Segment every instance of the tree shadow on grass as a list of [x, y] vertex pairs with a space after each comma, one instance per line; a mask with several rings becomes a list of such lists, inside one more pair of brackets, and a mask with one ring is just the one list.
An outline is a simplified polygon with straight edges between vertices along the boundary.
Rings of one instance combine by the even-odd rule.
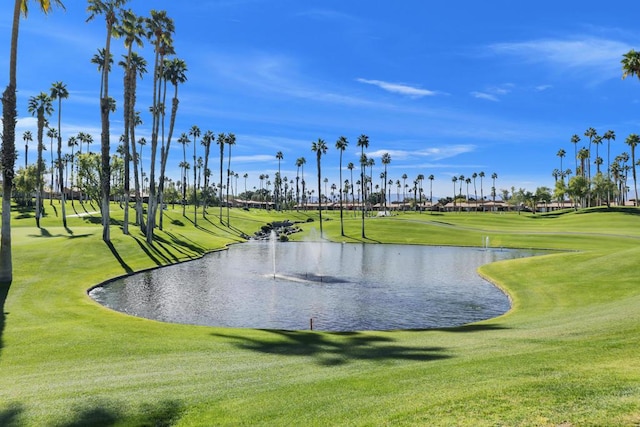
[[126, 414], [119, 410], [116, 404], [109, 402], [102, 406], [84, 407], [75, 408], [70, 415], [73, 417], [71, 421], [60, 425], [66, 427], [95, 426], [93, 427], [120, 425], [143, 426], [156, 426], [161, 427], [174, 425], [180, 418], [184, 410], [182, 403], [175, 400], [166, 400], [151, 404], [143, 404], [132, 414]]
[[[11, 283], [0, 283], [0, 356], [4, 345], [3, 340], [3, 335], [5, 327], [6, 322], [6, 318], [8, 314], [5, 311], [4, 306], [7, 298]], [[0, 415], [0, 421], [2, 421], [2, 415]], [[5, 425], [4, 423], [0, 422], [1, 425]]]
[[445, 353], [446, 349], [442, 347], [416, 346], [398, 345], [393, 342], [397, 341], [390, 335], [386, 336], [354, 332], [332, 333], [321, 334], [312, 332], [273, 330], [264, 330], [275, 335], [262, 339], [220, 334], [212, 335], [234, 340], [238, 348], [261, 353], [293, 357], [297, 356], [312, 357], [319, 366], [336, 366], [359, 360], [381, 360], [432, 361], [453, 357]]
[[66, 227], [65, 230], [67, 233], [67, 235], [63, 234], [51, 234], [45, 227], [40, 227], [39, 230], [40, 234], [30, 234], [29, 237], [42, 237], [46, 238], [59, 237], [65, 237], [69, 239], [83, 238], [91, 236], [93, 234], [88, 233], [76, 235], [74, 233], [70, 228]]
[[20, 416], [23, 411], [23, 407], [20, 405], [16, 405], [14, 404], [3, 410], [0, 410], [0, 426], [4, 426], [8, 427], [21, 425], [20, 420]]
[[132, 237], [147, 256], [158, 266], [165, 265], [156, 255], [156, 254], [161, 257], [167, 262], [169, 262], [169, 258], [164, 255], [159, 253], [158, 250], [147, 244], [146, 240], [142, 240], [137, 237], [133, 236]]
[[112, 253], [116, 259], [120, 264], [127, 274], [129, 274], [133, 273], [133, 269], [129, 266], [119, 254], [113, 243], [109, 241], [105, 243]]

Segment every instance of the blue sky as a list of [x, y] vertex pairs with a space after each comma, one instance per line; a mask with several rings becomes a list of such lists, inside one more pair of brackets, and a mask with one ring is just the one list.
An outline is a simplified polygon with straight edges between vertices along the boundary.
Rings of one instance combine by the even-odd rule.
[[[582, 135], [591, 126], [601, 134], [610, 129], [617, 133], [611, 156], [628, 150], [623, 141], [631, 133], [640, 133], [640, 83], [637, 78], [621, 79], [620, 57], [631, 48], [640, 49], [640, 31], [637, 24], [640, 3], [633, 1], [606, 2], [598, 1], [470, 1], [442, 2], [414, 0], [396, 1], [277, 0], [130, 1], [128, 5], [138, 14], [147, 15], [150, 9], [164, 9], [174, 20], [176, 54], [188, 63], [188, 81], [180, 87], [180, 106], [175, 132], [186, 132], [194, 123], [203, 131], [234, 132], [238, 140], [232, 151], [232, 171], [249, 174], [248, 187], [257, 186], [260, 173], [274, 177], [278, 167], [275, 152], [283, 151], [282, 175], [295, 179], [297, 157], [306, 157], [305, 178], [315, 183], [315, 157], [310, 143], [322, 137], [331, 148], [322, 161], [322, 171], [331, 183], [338, 183], [338, 153], [333, 146], [341, 134], [350, 142], [343, 161], [358, 163], [357, 137], [364, 133], [370, 138], [369, 156], [375, 157], [374, 178], [382, 172], [380, 157], [385, 152], [392, 154], [387, 176], [395, 181], [406, 172], [409, 184], [418, 174], [434, 175], [434, 197], [452, 195], [451, 176], [498, 173], [497, 188], [523, 188], [533, 191], [540, 185], [553, 186], [552, 170], [559, 167], [558, 149], [568, 151], [563, 166], [574, 169], [572, 134]], [[99, 74], [90, 59], [105, 42], [104, 21], [85, 22], [87, 15], [85, 1], [65, 0], [67, 11], [57, 10], [44, 17], [32, 1], [31, 13], [21, 24], [18, 78], [19, 100], [18, 144], [21, 166], [24, 153], [21, 133], [37, 129], [26, 108], [28, 97], [49, 89], [54, 80], [66, 83], [71, 96], [63, 102], [63, 140], [81, 131], [90, 132], [96, 141], [93, 151], [98, 151], [100, 121], [98, 104]], [[7, 81], [10, 15], [4, 7], [0, 18], [0, 79]], [[149, 138], [150, 75], [146, 75], [138, 90], [138, 106], [145, 122], [136, 135]], [[169, 175], [178, 179], [182, 148], [173, 139]], [[114, 66], [110, 92], [121, 106], [122, 70]], [[113, 150], [122, 131], [121, 109], [111, 116]], [[216, 146], [209, 161], [216, 177], [219, 160]], [[124, 51], [120, 40], [112, 42], [117, 58]], [[150, 45], [139, 51], [153, 63]], [[144, 167], [148, 171], [149, 147], [143, 149]]]

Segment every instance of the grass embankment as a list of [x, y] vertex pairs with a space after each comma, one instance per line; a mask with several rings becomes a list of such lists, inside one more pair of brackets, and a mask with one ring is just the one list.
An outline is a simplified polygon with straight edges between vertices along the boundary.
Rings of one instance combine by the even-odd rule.
[[[366, 221], [366, 239], [361, 239], [360, 217], [345, 213], [346, 238], [340, 237], [338, 213], [328, 214], [324, 232], [331, 240], [477, 246], [489, 235], [491, 246], [561, 249], [567, 252], [482, 266], [481, 273], [510, 292], [515, 307], [504, 316], [464, 327], [440, 330], [336, 333], [247, 330], [167, 324], [123, 315], [99, 306], [89, 299], [85, 290], [99, 282], [133, 271], [198, 257], [209, 251], [240, 240], [240, 232], [250, 234], [275, 217], [305, 220], [307, 214], [232, 211], [232, 230], [220, 224], [212, 208], [208, 221], [200, 218], [195, 229], [192, 212], [183, 217], [180, 209], [166, 211], [165, 232], [158, 232], [159, 242], [150, 248], [134, 226], [131, 236], [123, 236], [117, 224], [112, 227], [113, 247], [103, 244], [97, 215], [70, 218], [68, 230], [63, 228], [50, 205], [41, 231], [27, 213], [16, 213], [13, 232], [15, 278], [3, 308], [6, 314], [0, 337], [0, 425], [212, 425], [216, 424], [323, 425], [638, 425], [640, 421], [640, 359], [637, 340], [640, 335], [640, 288], [638, 281], [640, 250], [640, 217], [634, 208], [611, 213], [600, 210], [559, 215], [473, 214], [403, 214], [389, 218], [373, 218]], [[114, 204], [113, 216], [119, 220], [123, 212]], [[317, 224], [302, 225], [306, 232]]]

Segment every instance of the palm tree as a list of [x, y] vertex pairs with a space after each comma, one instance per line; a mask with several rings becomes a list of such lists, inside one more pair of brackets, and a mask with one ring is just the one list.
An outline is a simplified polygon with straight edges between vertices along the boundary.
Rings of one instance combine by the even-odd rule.
[[587, 165], [588, 168], [586, 176], [589, 181], [591, 178], [590, 166], [591, 158], [591, 145], [593, 141], [593, 139], [597, 136], [597, 132], [593, 127], [589, 127], [584, 133], [584, 137], [585, 136], [589, 138], [588, 158]]
[[207, 130], [202, 137], [201, 142], [205, 149], [204, 160], [204, 178], [203, 201], [203, 210], [202, 214], [204, 219], [206, 216], [206, 209], [208, 200], [209, 188], [209, 184], [210, 172], [208, 166], [211, 142], [215, 140], [215, 135], [211, 130]]
[[23, 139], [25, 143], [25, 169], [27, 168], [28, 160], [28, 143], [33, 141], [33, 137], [31, 131], [28, 130], [23, 133]]
[[432, 189], [433, 182], [435, 178], [433, 174], [429, 174], [428, 178], [430, 182], [430, 210], [434, 209], [433, 208], [433, 204]]
[[48, 127], [47, 131], [47, 135], [50, 139], [50, 154], [51, 164], [50, 162], [51, 170], [51, 182], [50, 201], [50, 205], [52, 205], [53, 192], [54, 186], [54, 173], [53, 148], [53, 138], [57, 138], [58, 134], [57, 129]]
[[312, 151], [316, 153], [317, 165], [317, 175], [318, 195], [319, 193], [318, 202], [319, 221], [320, 227], [320, 235], [323, 239], [322, 209], [321, 184], [321, 156], [327, 152], [327, 146], [325, 141], [319, 138], [316, 142], [312, 142]]
[[452, 178], [453, 188], [453, 208], [455, 212], [456, 204], [456, 196], [457, 198], [456, 191], [456, 184], [458, 180], [458, 177], [454, 175]]
[[306, 183], [304, 177], [304, 165], [306, 164], [306, 160], [305, 157], [300, 157], [298, 160], [300, 164], [301, 170], [301, 176], [302, 194], [301, 198], [303, 199], [301, 201], [304, 206], [306, 199]]
[[[595, 144], [596, 148], [596, 161], [594, 161], [597, 167], [596, 174], [600, 173], [600, 165], [602, 164], [602, 160], [599, 156], [599, 145], [603, 143], [602, 142], [603, 137], [598, 135], [595, 135], [593, 139], [593, 144]], [[597, 159], [599, 159], [600, 158], [599, 164]]]
[[75, 148], [78, 144], [78, 139], [74, 136], [70, 136], [66, 145], [72, 149], [70, 160], [71, 164], [71, 177], [69, 186], [71, 191], [71, 198], [72, 208], [74, 205], [74, 184], [73, 165], [75, 158], [75, 154], [74, 152]]
[[183, 146], [183, 162], [181, 163], [182, 179], [182, 196], [183, 216], [185, 215], [186, 205], [186, 177], [187, 173], [186, 172], [186, 147], [190, 142], [188, 135], [186, 133], [182, 133], [180, 137], [178, 138], [177, 142]]
[[300, 168], [302, 165], [301, 158], [297, 158], [295, 163], [297, 168], [296, 173], [296, 208], [298, 211], [300, 203], [300, 199], [299, 174]]
[[588, 162], [589, 154], [588, 150], [584, 147], [579, 150], [578, 154], [578, 158], [580, 161], [580, 169], [581, 173], [580, 173], [582, 177], [587, 178], [586, 174], [586, 170], [587, 168], [586, 163]]
[[278, 161], [278, 179], [276, 179], [276, 188], [275, 192], [276, 198], [276, 210], [280, 212], [280, 206], [281, 178], [280, 180], [281, 172], [281, 161], [283, 158], [283, 154], [280, 150], [276, 154], [276, 158]]
[[[165, 55], [173, 53], [173, 43], [172, 36], [175, 30], [174, 24], [172, 19], [168, 17], [166, 11], [162, 11], [150, 10], [151, 17], [146, 20], [147, 37], [153, 41], [154, 49], [153, 84], [152, 107], [151, 158], [149, 178], [150, 183], [149, 190], [149, 198], [147, 234], [147, 243], [152, 244], [156, 218], [157, 203], [155, 179], [156, 153], [157, 154], [160, 117], [164, 110], [164, 106], [161, 85], [164, 74], [164, 61]], [[194, 171], [197, 166], [194, 164]]]
[[478, 174], [474, 172], [472, 175], [474, 191], [474, 195], [476, 208], [476, 213], [478, 209], [478, 207], [477, 188], [476, 187], [476, 179], [478, 175]]
[[[178, 88], [179, 84], [183, 84], [187, 79], [186, 75], [187, 67], [185, 60], [174, 58], [173, 59], [164, 61], [164, 71], [163, 80], [165, 84], [168, 80], [174, 88], [174, 95], [172, 99], [172, 106], [169, 127], [169, 131], [166, 143], [161, 150], [161, 168], [160, 172], [161, 180], [159, 186], [160, 198], [163, 199], [164, 187], [164, 178], [166, 174], [166, 168], [170, 146], [174, 130], [179, 102], [178, 95]], [[207, 170], [208, 158], [205, 158], [205, 182], [208, 182], [207, 175]], [[160, 229], [162, 229], [162, 216], [160, 216]], [[203, 209], [203, 217], [205, 214], [206, 200]], [[208, 153], [208, 147], [205, 146], [206, 153]], [[216, 139], [212, 136], [211, 140]], [[163, 92], [166, 94], [166, 90]]]
[[[114, 36], [124, 38], [124, 44], [127, 49], [127, 54], [119, 64], [124, 67], [124, 106], [123, 110], [124, 124], [123, 144], [124, 150], [124, 193], [125, 203], [123, 229], [123, 234], [129, 234], [128, 228], [129, 220], [130, 174], [131, 152], [136, 159], [135, 140], [135, 99], [136, 79], [138, 74], [142, 75], [146, 70], [146, 60], [132, 51], [134, 43], [142, 48], [144, 33], [144, 18], [136, 16], [131, 10], [122, 10], [120, 24], [114, 27]], [[136, 211], [137, 221], [142, 225], [141, 199], [139, 188], [139, 177], [137, 173], [137, 165], [134, 169], [136, 200]]]
[[218, 186], [219, 190], [219, 205], [220, 203], [219, 219], [220, 223], [223, 223], [222, 215], [223, 213], [223, 169], [224, 149], [224, 145], [226, 141], [226, 137], [225, 133], [219, 133], [216, 142], [220, 148], [220, 164], [219, 173], [220, 173]]
[[480, 171], [478, 174], [479, 178], [480, 176], [481, 195], [481, 199], [483, 203], [482, 209], [483, 207], [483, 212], [485, 211], [484, 202], [485, 202], [484, 198], [483, 189], [483, 178], [485, 177], [485, 173], [484, 171]]
[[560, 171], [563, 171], [563, 158], [565, 157], [566, 153], [567, 152], [563, 149], [560, 149], [557, 153], [556, 155], [560, 158]]
[[358, 139], [357, 146], [361, 148], [360, 164], [361, 166], [361, 187], [363, 200], [361, 209], [362, 213], [362, 238], [366, 238], [365, 231], [365, 218], [366, 212], [365, 189], [366, 184], [365, 175], [365, 168], [367, 164], [367, 158], [364, 152], [364, 149], [369, 147], [369, 139], [367, 135], [361, 134]]
[[[387, 191], [387, 185], [386, 181], [387, 175], [387, 169], [388, 163], [389, 165], [391, 161], [391, 157], [389, 153], [384, 153], [382, 156], [381, 161], [384, 166], [384, 177], [385, 181], [384, 194], [386, 195]], [[384, 207], [385, 213], [386, 215], [387, 207], [387, 203], [386, 196], [384, 198]]]
[[235, 134], [230, 132], [227, 135], [225, 139], [225, 143], [228, 147], [227, 164], [227, 186], [226, 190], [227, 212], [227, 226], [230, 227], [230, 205], [229, 201], [230, 179], [231, 171], [230, 167], [231, 159], [231, 147], [236, 144], [236, 139]]
[[634, 206], [638, 206], [638, 194], [636, 174], [635, 148], [640, 142], [640, 137], [636, 134], [632, 133], [626, 138], [625, 142], [630, 148], [631, 157], [631, 161], [635, 195]]
[[189, 131], [189, 136], [193, 136], [193, 175], [194, 179], [193, 184], [194, 209], [194, 225], [197, 226], [197, 204], [198, 206], [197, 197], [197, 188], [196, 184], [197, 166], [197, 158], [196, 149], [197, 145], [196, 140], [200, 137], [201, 133], [200, 129], [197, 125], [193, 125]]
[[[342, 183], [342, 162], [343, 154], [346, 149], [348, 145], [348, 141], [346, 137], [340, 136], [335, 144], [336, 149], [338, 149], [339, 153], [339, 182]], [[340, 213], [341, 229], [341, 236], [344, 236], [343, 207], [343, 189], [341, 184], [339, 192]]]
[[492, 188], [492, 192], [493, 202], [495, 205], [496, 187], [495, 182], [498, 177], [497, 173], [493, 172], [495, 173], [492, 173], [491, 178], [493, 183]]
[[[58, 179], [60, 187], [60, 191], [61, 213], [64, 227], [67, 228], [64, 191], [64, 171], [62, 159], [62, 152], [61, 117], [61, 105], [62, 99], [68, 99], [69, 93], [65, 85], [62, 81], [53, 82], [50, 92], [51, 100], [58, 100], [58, 110], [57, 149]], [[52, 172], [52, 191], [53, 189], [53, 170]]]
[[[110, 242], [110, 216], [109, 212], [110, 190], [110, 133], [109, 114], [111, 110], [108, 92], [109, 88], [109, 78], [110, 66], [103, 66], [102, 69], [100, 101], [101, 123], [101, 171], [100, 175], [102, 226], [103, 226], [103, 241]], [[98, 15], [104, 15], [106, 23], [106, 39], [104, 51], [104, 58], [109, 62], [111, 58], [110, 45], [114, 26], [118, 23], [116, 12], [127, 0], [88, 0], [89, 5], [87, 9], [89, 13], [88, 21], [92, 20]]]
[[[603, 135], [603, 139], [607, 139], [607, 177], [610, 181], [611, 179], [611, 173], [610, 152], [610, 141], [613, 139], [615, 142], [615, 132], [612, 130], [607, 130]], [[607, 194], [607, 200], [608, 206], [610, 203], [610, 191], [608, 191]]]
[[350, 187], [352, 203], [352, 207], [354, 210], [354, 216], [355, 214], [355, 204], [354, 191], [353, 170], [355, 166], [353, 162], [349, 162], [347, 166], [347, 168], [350, 172]]
[[143, 158], [142, 154], [143, 148], [147, 143], [147, 141], [145, 137], [141, 137], [137, 142], [140, 147], [138, 152], [138, 156], [140, 165], [140, 176], [143, 176], [144, 174], [143, 162]]
[[579, 136], [576, 134], [574, 134], [571, 138], [571, 143], [575, 144], [574, 145], [574, 150], [575, 166], [576, 174], [578, 169], [578, 164], [577, 145], [580, 140], [581, 140]]
[[51, 99], [48, 94], [41, 92], [39, 95], [30, 97], [28, 104], [28, 111], [33, 115], [37, 117], [37, 140], [38, 144], [37, 155], [37, 180], [36, 203], [36, 211], [35, 215], [36, 225], [40, 229], [40, 220], [43, 211], [41, 198], [43, 191], [43, 167], [44, 163], [42, 157], [42, 152], [44, 147], [43, 142], [43, 137], [46, 120], [45, 115], [48, 116], [52, 114], [53, 110]]
[[[3, 125], [2, 136], [2, 146], [0, 150], [3, 188], [2, 195], [2, 219], [0, 229], [0, 283], [11, 283], [13, 278], [12, 257], [11, 222], [11, 205], [14, 171], [16, 157], [15, 144], [15, 129], [17, 114], [17, 99], [16, 95], [17, 87], [17, 58], [19, 26], [21, 13], [27, 16], [28, 2], [24, 0], [15, 0], [12, 18], [12, 27], [9, 60], [9, 82], [2, 96], [2, 121]], [[45, 14], [50, 11], [54, 3], [64, 8], [60, 0], [38, 0], [37, 3]]]
[[404, 204], [406, 197], [406, 190], [407, 186], [406, 181], [408, 177], [409, 176], [405, 173], [404, 173], [401, 178], [403, 179], [403, 211], [404, 209]]

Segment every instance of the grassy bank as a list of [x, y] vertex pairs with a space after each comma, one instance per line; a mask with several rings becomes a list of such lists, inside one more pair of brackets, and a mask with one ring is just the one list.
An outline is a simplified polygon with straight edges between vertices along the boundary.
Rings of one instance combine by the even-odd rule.
[[[113, 246], [102, 243], [98, 215], [77, 207], [65, 228], [49, 203], [41, 231], [27, 212], [16, 212], [13, 237], [15, 277], [4, 305], [5, 319], [0, 338], [0, 425], [262, 425], [638, 425], [640, 421], [640, 359], [636, 337], [640, 336], [640, 287], [638, 281], [640, 250], [640, 212], [632, 208], [610, 213], [600, 210], [550, 215], [470, 213], [408, 214], [366, 220], [366, 239], [361, 238], [360, 217], [345, 213], [345, 237], [340, 236], [339, 214], [326, 214], [325, 236], [336, 241], [478, 246], [488, 235], [491, 246], [557, 249], [564, 251], [538, 257], [501, 262], [481, 267], [481, 274], [510, 292], [514, 309], [500, 317], [460, 328], [414, 331], [334, 333], [253, 330], [174, 325], [126, 316], [96, 305], [85, 293], [88, 288], [107, 279], [138, 270], [195, 258], [236, 241], [275, 218], [305, 221], [308, 214], [231, 210], [231, 228], [221, 225], [213, 208], [207, 220], [198, 217], [198, 229], [193, 224], [193, 212], [184, 217], [180, 209], [165, 211], [165, 228], [154, 247], [147, 246], [138, 230], [125, 237], [120, 231], [121, 210], [114, 204]], [[296, 238], [303, 238], [317, 223], [308, 223]]]

